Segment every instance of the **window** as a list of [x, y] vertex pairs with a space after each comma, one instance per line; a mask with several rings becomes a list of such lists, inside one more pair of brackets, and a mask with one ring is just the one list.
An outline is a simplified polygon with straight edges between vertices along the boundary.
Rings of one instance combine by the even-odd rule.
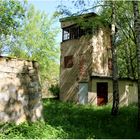
[[65, 56], [64, 59], [64, 68], [71, 68], [73, 65], [73, 56], [72, 55], [70, 56]]
[[69, 29], [65, 29], [64, 31], [63, 29], [63, 40], [67, 40], [70, 39], [70, 33]]
[[111, 70], [112, 70], [112, 58], [108, 58], [108, 69]]
[[84, 30], [86, 29], [82, 29], [78, 26], [74, 25], [69, 27], [63, 28], [63, 34], [62, 41], [70, 40], [73, 39], [77, 39], [81, 37], [81, 36], [86, 34], [87, 33], [92, 33], [90, 32], [93, 30], [89, 29]]
[[84, 35], [89, 34], [94, 34], [92, 33], [96, 34], [94, 33], [99, 29], [91, 27], [85, 28], [80, 28], [82, 27], [75, 25], [73, 25], [65, 28], [63, 28], [62, 41], [70, 40], [73, 39], [77, 39]]

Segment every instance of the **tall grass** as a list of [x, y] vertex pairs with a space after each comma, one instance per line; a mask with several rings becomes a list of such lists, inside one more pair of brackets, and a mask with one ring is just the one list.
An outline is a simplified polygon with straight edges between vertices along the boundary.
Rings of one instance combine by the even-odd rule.
[[106, 139], [110, 138], [111, 139], [115, 138], [117, 139], [122, 138], [131, 139], [140, 138], [140, 133], [137, 129], [137, 108], [135, 105], [131, 105], [127, 107], [122, 107], [119, 112], [119, 115], [115, 117], [110, 115], [111, 106], [97, 107], [92, 106], [88, 105], [77, 105], [69, 103], [64, 103], [57, 101], [43, 101], [44, 107], [44, 112], [43, 110], [44, 117], [44, 121], [29, 124], [27, 123], [22, 124], [17, 126], [13, 124], [1, 124], [0, 127], [0, 138], [6, 138], [4, 139], [13, 138], [33, 138], [31, 139], [38, 138], [46, 138], [46, 139], [50, 138], [54, 139], [55, 138], [69, 138], [74, 139], [78, 138], [87, 139], [93, 138], [100, 139], [98, 138]]

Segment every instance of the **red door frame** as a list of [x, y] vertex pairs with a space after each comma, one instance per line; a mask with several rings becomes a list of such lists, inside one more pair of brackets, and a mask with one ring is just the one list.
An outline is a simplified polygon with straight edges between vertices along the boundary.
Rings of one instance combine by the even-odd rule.
[[97, 105], [99, 106], [107, 104], [108, 100], [108, 83], [106, 82], [97, 82]]

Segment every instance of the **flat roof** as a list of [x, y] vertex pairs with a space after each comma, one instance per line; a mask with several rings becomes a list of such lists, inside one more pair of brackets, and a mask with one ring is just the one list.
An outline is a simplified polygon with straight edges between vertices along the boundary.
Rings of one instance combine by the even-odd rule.
[[[105, 79], [112, 80], [112, 76], [91, 76], [91, 78], [101, 79]], [[137, 79], [130, 78], [126, 77], [119, 77], [118, 80], [131, 81], [136, 81], [137, 83]]]
[[97, 14], [93, 12], [89, 12], [91, 13], [81, 14], [79, 15], [73, 14], [70, 16], [63, 18], [59, 19], [60, 23], [61, 22], [69, 20], [72, 20], [78, 18], [78, 17], [85, 18], [97, 16]]

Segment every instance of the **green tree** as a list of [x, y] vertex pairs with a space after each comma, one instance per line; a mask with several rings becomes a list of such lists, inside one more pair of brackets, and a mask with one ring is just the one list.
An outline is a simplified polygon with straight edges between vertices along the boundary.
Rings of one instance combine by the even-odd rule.
[[22, 20], [24, 18], [25, 14], [25, 7], [26, 3], [24, 0], [23, 2], [16, 0], [0, 0], [0, 10], [1, 8], [0, 13], [0, 34], [10, 34], [14, 33], [15, 30], [20, 26], [21, 26]]
[[116, 25], [116, 20], [115, 15], [116, 17], [115, 8], [115, 1], [113, 0], [111, 1], [112, 15], [111, 30], [111, 38], [112, 54], [112, 66], [113, 70], [112, 68], [113, 74], [112, 73], [113, 85], [113, 100], [112, 113], [111, 111], [112, 115], [117, 115], [118, 113], [119, 99], [119, 95], [118, 80], [118, 72], [117, 57], [117, 53], [116, 38], [116, 29], [115, 31]]
[[122, 77], [127, 77], [131, 78], [136, 79], [136, 51], [135, 44], [134, 39], [135, 41], [134, 33], [133, 18], [132, 3], [128, 1], [117, 1], [116, 4], [116, 23], [118, 32], [117, 33], [117, 50], [118, 58], [119, 76]]
[[[134, 33], [133, 18], [132, 3], [129, 1], [115, 1], [115, 13], [116, 29], [117, 29], [116, 36], [117, 55], [118, 71], [119, 77], [124, 77], [136, 79], [137, 75], [136, 68], [136, 51], [135, 44], [134, 39], [135, 41]], [[111, 6], [105, 3], [109, 2], [107, 0], [107, 2], [105, 1], [100, 11], [100, 16], [104, 19], [102, 20], [107, 21], [111, 24]]]
[[25, 16], [26, 10], [26, 1], [21, 1], [23, 2], [16, 0], [0, 0], [0, 54], [2, 54], [4, 52], [8, 51], [8, 49], [6, 45], [9, 43], [10, 43], [11, 38], [14, 38], [14, 35], [17, 34], [18, 30], [22, 25], [23, 20]]
[[0, 9], [1, 7], [0, 16], [0, 53], [4, 55], [8, 55], [14, 57], [29, 59], [38, 61], [40, 65], [40, 75], [42, 83], [43, 86], [46, 80], [50, 84], [55, 82], [58, 81], [59, 73], [59, 50], [58, 43], [56, 40], [57, 34], [58, 36], [59, 29], [60, 28], [56, 27], [55, 23], [57, 19], [55, 16], [50, 17], [44, 12], [39, 12], [41, 11], [35, 9], [33, 5], [29, 5], [28, 2], [24, 1], [10, 0], [0, 0]]
[[140, 130], [140, 17], [139, 8], [138, 6], [139, 2], [135, 0], [133, 2], [134, 16], [134, 24], [135, 34], [136, 40], [137, 54], [137, 65], [138, 79], [138, 127]]
[[37, 11], [34, 7], [33, 5], [29, 5], [27, 10], [26, 15], [24, 18], [24, 21], [21, 23], [23, 24], [19, 31], [19, 32], [16, 37], [17, 38], [13, 38], [13, 43], [9, 48], [9, 52], [11, 56], [21, 57], [24, 58], [38, 61], [40, 65], [40, 73], [42, 81], [46, 80], [46, 78], [48, 79], [52, 79], [55, 75], [58, 76], [58, 69], [59, 65], [58, 61], [59, 57], [59, 47], [57, 46], [56, 37], [59, 31], [59, 29], [58, 28], [54, 26], [55, 20], [56, 20], [55, 17], [51, 17], [49, 20], [49, 17], [43, 12]]

